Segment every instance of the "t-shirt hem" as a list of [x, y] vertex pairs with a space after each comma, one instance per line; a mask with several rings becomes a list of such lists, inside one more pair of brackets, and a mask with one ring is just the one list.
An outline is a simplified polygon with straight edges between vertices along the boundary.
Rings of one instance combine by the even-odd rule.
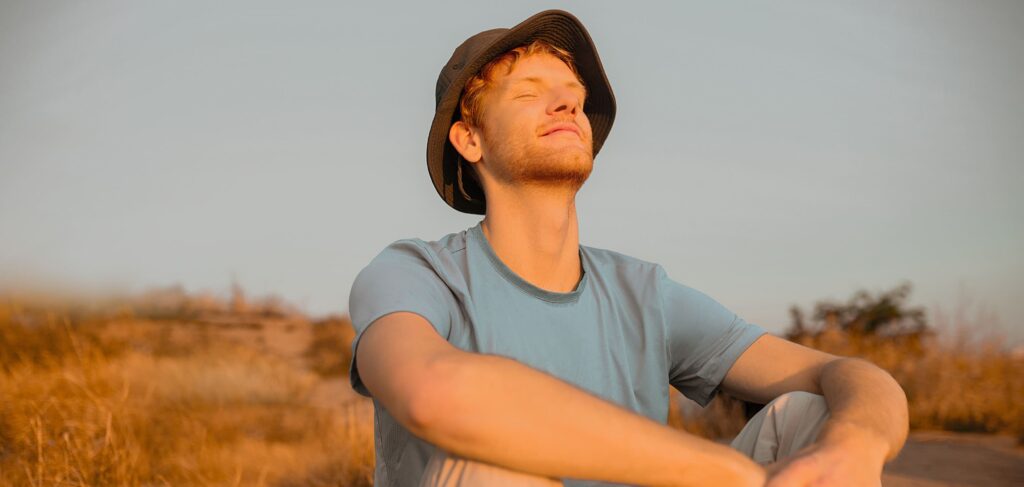
[[745, 327], [740, 333], [726, 348], [716, 355], [716, 359], [706, 365], [699, 375], [705, 375], [708, 369], [715, 372], [706, 375], [705, 386], [702, 387], [694, 401], [703, 407], [707, 406], [719, 391], [722, 382], [735, 363], [746, 350], [759, 338], [768, 333], [764, 328], [754, 324], [743, 322]]

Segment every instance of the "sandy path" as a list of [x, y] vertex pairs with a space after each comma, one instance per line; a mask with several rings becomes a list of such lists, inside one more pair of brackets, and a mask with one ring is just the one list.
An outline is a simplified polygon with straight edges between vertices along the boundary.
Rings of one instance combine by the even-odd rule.
[[905, 447], [897, 458], [886, 466], [882, 486], [890, 487], [987, 486], [995, 487], [1010, 486], [1024, 486], [1024, 448], [1014, 446], [1014, 438], [1005, 436], [943, 432], [918, 431], [912, 432]]
[[[936, 431], [913, 431], [899, 456], [883, 468], [882, 487], [944, 487], [957, 486], [1024, 487], [1024, 447], [1016, 447], [1014, 438], [1007, 436]], [[728, 444], [732, 439], [718, 439], [719, 443]]]

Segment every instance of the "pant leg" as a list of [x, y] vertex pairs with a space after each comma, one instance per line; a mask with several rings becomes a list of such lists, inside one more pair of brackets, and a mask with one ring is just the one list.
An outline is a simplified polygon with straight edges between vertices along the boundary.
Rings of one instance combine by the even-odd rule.
[[436, 449], [426, 466], [420, 483], [420, 487], [553, 487], [561, 487], [563, 483], [557, 480], [516, 471], [481, 462], [475, 461], [452, 455], [440, 449]]
[[[829, 414], [826, 403], [823, 396], [801, 391], [781, 395], [767, 405], [750, 420], [730, 445], [762, 465], [774, 462], [789, 456], [815, 441]], [[420, 487], [466, 487], [485, 486], [508, 487], [550, 487], [563, 485], [560, 481], [514, 471], [495, 466], [450, 455], [438, 448], [428, 463], [421, 481]]]
[[[769, 403], [751, 419], [730, 445], [745, 454], [756, 462], [763, 465], [785, 459], [805, 447], [815, 442], [829, 415], [827, 404], [823, 396], [802, 391], [797, 391], [781, 395]], [[880, 477], [877, 486], [882, 486]]]
[[780, 396], [770, 402], [750, 420], [732, 442], [731, 446], [762, 465], [775, 462], [792, 455], [804, 447], [816, 441], [818, 435], [829, 415], [827, 404], [823, 396], [802, 391], [795, 391]]

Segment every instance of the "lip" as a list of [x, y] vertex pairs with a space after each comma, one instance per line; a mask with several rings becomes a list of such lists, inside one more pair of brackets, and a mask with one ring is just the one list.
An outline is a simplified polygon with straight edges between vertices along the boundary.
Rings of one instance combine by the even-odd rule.
[[580, 131], [578, 127], [574, 124], [570, 123], [560, 123], [552, 126], [545, 132], [544, 132], [542, 136], [546, 136], [561, 131], [568, 131], [580, 136]]

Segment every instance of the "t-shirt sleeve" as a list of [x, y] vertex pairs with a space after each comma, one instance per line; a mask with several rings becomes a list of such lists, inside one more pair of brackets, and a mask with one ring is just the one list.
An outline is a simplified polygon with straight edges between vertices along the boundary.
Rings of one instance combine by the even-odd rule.
[[425, 257], [418, 252], [414, 244], [400, 244], [396, 242], [380, 254], [358, 274], [351, 288], [349, 299], [349, 313], [356, 334], [351, 347], [350, 382], [353, 389], [364, 396], [372, 396], [361, 380], [356, 361], [356, 351], [361, 338], [371, 324], [380, 317], [393, 312], [404, 311], [416, 313], [426, 319], [442, 338], [449, 339], [451, 327], [451, 311], [454, 307], [454, 296], [441, 278], [430, 265]]
[[659, 265], [660, 290], [665, 314], [670, 383], [686, 396], [702, 406], [707, 406], [717, 394], [720, 384], [733, 364], [754, 341], [767, 332], [762, 327], [747, 322], [713, 299], [701, 292], [670, 279]]

